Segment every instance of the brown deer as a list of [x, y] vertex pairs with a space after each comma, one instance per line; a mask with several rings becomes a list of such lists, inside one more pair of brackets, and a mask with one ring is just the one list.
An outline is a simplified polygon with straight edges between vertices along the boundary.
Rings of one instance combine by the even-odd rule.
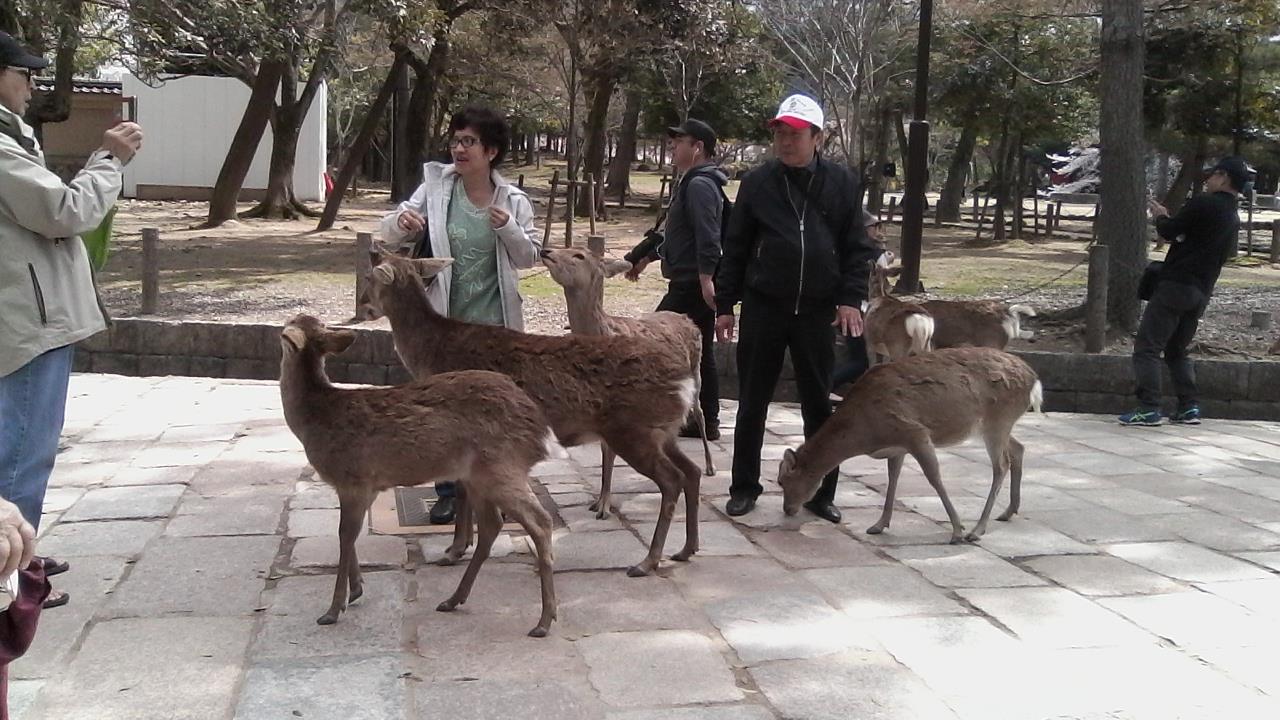
[[892, 360], [912, 354], [920, 354], [930, 350], [934, 329], [934, 320], [924, 308], [917, 304], [900, 300], [891, 294], [889, 277], [897, 272], [877, 266], [872, 269], [870, 288], [870, 299], [864, 327], [868, 359], [873, 366], [879, 356]]
[[1020, 304], [1011, 305], [995, 300], [928, 300], [919, 304], [934, 318], [933, 348], [958, 347], [968, 345], [1004, 350], [1012, 339], [1030, 339], [1034, 332], [1022, 329], [1021, 318], [1025, 316], [1033, 317], [1037, 314], [1031, 306]]
[[[362, 578], [355, 547], [367, 510], [378, 493], [391, 487], [420, 485], [438, 479], [460, 479], [480, 526], [476, 550], [455, 593], [436, 608], [448, 612], [465, 601], [501, 527], [501, 512], [520, 524], [534, 542], [542, 588], [542, 615], [530, 635], [544, 637], [557, 613], [552, 571], [551, 520], [528, 484], [531, 467], [546, 458], [551, 437], [541, 408], [503, 374], [478, 371], [445, 373], [399, 387], [346, 389], [333, 387], [324, 371], [324, 356], [345, 351], [356, 338], [351, 330], [329, 330], [314, 317], [300, 315], [289, 321], [282, 333], [281, 395], [287, 424], [304, 446], [307, 458], [320, 477], [337, 491], [340, 505], [339, 537], [340, 549], [332, 606], [316, 621], [322, 625], [334, 624], [345, 607], [362, 595]], [[370, 428], [377, 428], [378, 442], [369, 440]]]
[[[440, 316], [427, 303], [424, 283], [449, 264], [449, 259], [407, 259], [385, 253], [371, 272], [371, 301], [390, 321], [398, 355], [415, 377], [423, 378], [442, 372], [466, 369], [485, 369], [508, 375], [541, 406], [557, 439], [565, 447], [603, 440], [626, 462], [658, 485], [662, 497], [660, 511], [647, 556], [627, 572], [632, 578], [648, 574], [657, 568], [677, 501], [683, 491], [686, 505], [686, 542], [671, 559], [687, 562], [697, 550], [700, 471], [678, 448], [675, 435], [695, 400], [696, 379], [684, 356], [646, 338], [530, 335], [500, 327], [470, 324]], [[468, 543], [470, 522], [457, 522], [454, 542], [446, 552], [445, 562], [460, 558]], [[463, 519], [468, 502], [464, 493], [458, 515]]]
[[[777, 478], [784, 492], [784, 512], [793, 516], [815, 492], [823, 476], [848, 458], [863, 455], [888, 459], [888, 484], [882, 517], [866, 531], [870, 534], [881, 534], [890, 524], [898, 479], [907, 453], [915, 458], [945, 508], [953, 529], [951, 542], [975, 541], [983, 534], [1006, 473], [1011, 474], [1011, 503], [998, 520], [1009, 520], [1019, 509], [1024, 446], [1010, 435], [1015, 424], [1029, 407], [1039, 412], [1043, 389], [1033, 370], [1021, 358], [990, 348], [963, 347], [940, 350], [873, 367], [854, 384], [848, 396], [816, 434], [797, 449], [785, 451]], [[967, 535], [943, 485], [935, 449], [958, 444], [980, 432], [993, 467], [992, 485], [979, 522]]]
[[[605, 312], [603, 306], [605, 278], [630, 270], [632, 264], [624, 260], [608, 259], [576, 248], [544, 249], [540, 257], [553, 280], [563, 287], [566, 298], [570, 327], [573, 334], [593, 336], [633, 336], [650, 338], [684, 355], [698, 384], [694, 389], [700, 392], [702, 340], [700, 331], [688, 317], [678, 313], [663, 311], [645, 314], [637, 318], [614, 316]], [[612, 473], [615, 455], [606, 442], [602, 443], [601, 490], [598, 499], [591, 507], [601, 520], [608, 516]], [[715, 472], [701, 407], [696, 401], [691, 408], [691, 417], [701, 431], [706, 475], [711, 477]]]

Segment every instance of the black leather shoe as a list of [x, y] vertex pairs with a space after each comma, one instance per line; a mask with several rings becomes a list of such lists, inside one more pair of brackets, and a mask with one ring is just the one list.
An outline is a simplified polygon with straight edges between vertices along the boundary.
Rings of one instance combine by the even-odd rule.
[[731, 516], [741, 516], [746, 514], [754, 509], [756, 502], [755, 498], [740, 496], [730, 498], [726, 505], [726, 513]]
[[839, 523], [842, 518], [842, 513], [833, 503], [825, 501], [809, 501], [804, 504], [804, 507], [816, 515], [833, 523]]
[[441, 525], [453, 523], [455, 516], [455, 498], [451, 497], [442, 497], [433, 505], [429, 513], [429, 522], [434, 525]]

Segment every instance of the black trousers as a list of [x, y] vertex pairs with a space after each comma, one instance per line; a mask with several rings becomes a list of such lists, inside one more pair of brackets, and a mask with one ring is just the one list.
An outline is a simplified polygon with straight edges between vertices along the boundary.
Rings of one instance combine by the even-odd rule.
[[[756, 498], [763, 490], [760, 480], [761, 453], [768, 411], [783, 366], [784, 354], [789, 349], [800, 399], [805, 438], [811, 437], [832, 413], [829, 396], [834, 362], [834, 303], [822, 310], [796, 314], [789, 304], [749, 292], [742, 302], [737, 351], [739, 379], [739, 403], [735, 431], [731, 495]], [[834, 500], [838, 471], [837, 467], [826, 476], [814, 499], [820, 503]]]
[[1162, 400], [1160, 364], [1161, 353], [1169, 370], [1178, 399], [1178, 410], [1184, 410], [1198, 403], [1198, 393], [1193, 364], [1186, 351], [1197, 330], [1198, 322], [1207, 307], [1209, 297], [1196, 286], [1164, 281], [1158, 284], [1142, 315], [1134, 345], [1133, 358], [1137, 399], [1144, 410], [1160, 409]]
[[865, 336], [845, 336], [845, 345], [847, 357], [845, 363], [835, 369], [832, 384], [833, 390], [846, 384], [854, 382], [862, 376], [870, 367], [866, 344]]
[[714, 337], [715, 311], [703, 300], [700, 283], [696, 280], [686, 281], [670, 281], [667, 292], [658, 305], [657, 310], [676, 312], [688, 316], [701, 332], [702, 338], [700, 405], [707, 426], [719, 426], [719, 385], [714, 350]]

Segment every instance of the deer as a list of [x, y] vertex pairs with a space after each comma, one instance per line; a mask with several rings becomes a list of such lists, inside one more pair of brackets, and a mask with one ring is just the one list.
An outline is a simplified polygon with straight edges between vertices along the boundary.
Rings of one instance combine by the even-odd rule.
[[[337, 388], [329, 381], [324, 366], [326, 356], [346, 351], [357, 337], [352, 330], [331, 330], [313, 316], [299, 315], [288, 322], [281, 333], [282, 353], [280, 387], [286, 423], [302, 445], [318, 476], [337, 492], [340, 508], [337, 576], [331, 606], [316, 620], [319, 625], [333, 625], [349, 603], [362, 597], [362, 578], [355, 547], [366, 514], [376, 494], [391, 487], [419, 485], [439, 479], [461, 479], [479, 526], [476, 549], [454, 594], [436, 608], [447, 613], [465, 602], [501, 528], [503, 514], [519, 523], [533, 541], [542, 592], [542, 614], [529, 636], [544, 637], [558, 612], [554, 588], [551, 519], [530, 487], [530, 469], [548, 456], [552, 437], [542, 409], [507, 376], [487, 371], [448, 372], [392, 388]], [[368, 439], [369, 428], [378, 428], [378, 442]]]
[[[997, 300], [935, 300], [920, 301], [917, 305], [934, 319], [931, 348], [935, 349], [966, 346], [988, 347], [1003, 350], [1012, 339], [1029, 339], [1035, 335], [1032, 331], [1022, 329], [1022, 317], [1036, 317], [1035, 309], [1025, 304], [1010, 305]], [[886, 269], [876, 268], [877, 277], [873, 278], [872, 292], [888, 293], [888, 278], [900, 274], [901, 267]]]
[[[469, 369], [489, 370], [508, 375], [541, 407], [558, 442], [566, 447], [602, 440], [627, 463], [656, 484], [663, 496], [658, 519], [646, 558], [626, 570], [630, 577], [645, 576], [657, 569], [677, 501], [683, 491], [686, 511], [686, 537], [684, 547], [671, 558], [679, 562], [689, 561], [698, 548], [698, 514], [701, 474], [697, 467], [678, 447], [675, 434], [696, 400], [696, 376], [685, 357], [647, 338], [531, 335], [496, 326], [470, 324], [441, 316], [428, 305], [424, 286], [452, 261], [434, 258], [409, 259], [382, 252], [370, 275], [370, 298], [375, 308], [389, 319], [397, 354], [413, 376], [423, 378], [442, 372]], [[442, 562], [455, 562], [469, 546], [470, 522], [460, 521]], [[465, 493], [460, 497], [459, 518], [466, 518], [467, 500]]]
[[[976, 541], [983, 535], [1006, 474], [1010, 475], [1010, 505], [996, 520], [1007, 521], [1019, 511], [1024, 446], [1012, 436], [1012, 429], [1029, 407], [1039, 413], [1043, 398], [1043, 388], [1034, 371], [1020, 358], [993, 348], [966, 347], [942, 349], [873, 367], [854, 383], [847, 397], [815, 435], [797, 449], [784, 451], [777, 479], [783, 490], [784, 513], [794, 515], [815, 493], [824, 475], [848, 458], [864, 455], [888, 461], [888, 483], [882, 515], [866, 532], [877, 536], [890, 526], [898, 481], [906, 454], [914, 457], [941, 501], [952, 525], [951, 544]], [[942, 483], [936, 449], [959, 444], [978, 433], [983, 438], [993, 469], [992, 485], [978, 523], [967, 533]]]
[[890, 360], [931, 351], [935, 324], [927, 310], [915, 303], [903, 301], [891, 295], [888, 279], [893, 271], [876, 265], [872, 270], [870, 289], [870, 300], [864, 326], [868, 358], [871, 365], [875, 365], [878, 355]]
[[[628, 261], [609, 258], [576, 248], [550, 249], [543, 248], [540, 259], [554, 281], [563, 288], [566, 297], [571, 333], [590, 336], [621, 336], [650, 338], [684, 355], [697, 382], [695, 390], [700, 394], [702, 340], [700, 331], [687, 316], [675, 312], [661, 311], [645, 314], [637, 318], [614, 316], [604, 312], [604, 279], [628, 271], [633, 265]], [[615, 456], [607, 443], [602, 443], [601, 488], [599, 497], [591, 507], [599, 520], [608, 517], [611, 489], [611, 479]], [[715, 472], [701, 407], [696, 401], [690, 413], [701, 433], [706, 475], [713, 476]]]

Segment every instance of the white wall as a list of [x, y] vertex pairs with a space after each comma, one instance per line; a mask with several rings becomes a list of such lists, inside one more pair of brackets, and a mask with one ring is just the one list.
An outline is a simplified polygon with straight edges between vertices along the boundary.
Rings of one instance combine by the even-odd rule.
[[[138, 185], [149, 185], [212, 188], [251, 94], [248, 86], [233, 78], [189, 76], [170, 79], [154, 89], [127, 73], [122, 79], [124, 96], [137, 97], [137, 121], [142, 125], [145, 136], [143, 149], [124, 172], [124, 196], [135, 197]], [[299, 140], [293, 188], [299, 200], [314, 201], [323, 199], [323, 177], [327, 152], [327, 88], [322, 85], [305, 120]], [[268, 126], [243, 186], [250, 190], [265, 190], [272, 142], [272, 132]]]

